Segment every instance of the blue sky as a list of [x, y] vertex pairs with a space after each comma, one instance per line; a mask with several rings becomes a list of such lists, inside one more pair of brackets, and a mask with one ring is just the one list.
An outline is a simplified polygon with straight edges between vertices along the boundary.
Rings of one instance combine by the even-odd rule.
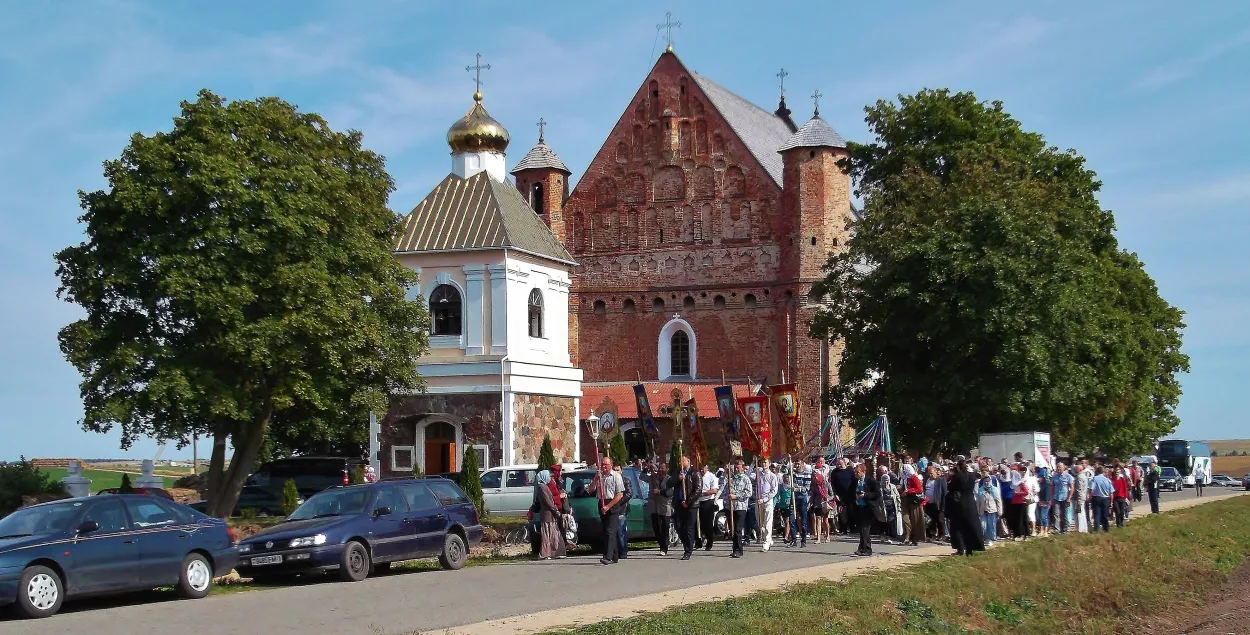
[[[1103, 202], [1116, 213], [1121, 244], [1140, 254], [1167, 299], [1188, 312], [1185, 345], [1194, 369], [1184, 379], [1180, 434], [1195, 438], [1250, 438], [1243, 402], [1250, 374], [1250, 93], [1250, 4], [1241, 1], [1094, 3], [902, 2], [883, 9], [875, 3], [635, 2], [626, 10], [591, 1], [556, 4], [474, 2], [109, 2], [10, 3], [0, 27], [0, 358], [0, 459], [28, 456], [122, 456], [117, 436], [82, 433], [76, 373], [58, 351], [56, 332], [79, 313], [57, 298], [52, 253], [83, 238], [75, 190], [102, 188], [100, 163], [119, 154], [131, 133], [169, 129], [180, 102], [206, 87], [229, 99], [276, 95], [323, 115], [335, 129], [358, 128], [371, 148], [384, 154], [397, 187], [391, 207], [407, 211], [450, 169], [444, 131], [469, 107], [472, 83], [464, 68], [478, 51], [493, 68], [484, 74], [485, 105], [512, 132], [511, 166], [536, 139], [535, 121], [547, 119], [547, 140], [576, 174], [587, 165], [664, 46], [654, 28], [668, 10], [684, 25], [675, 32], [676, 50], [688, 66], [762, 106], [775, 107], [777, 69], [785, 67], [791, 108], [805, 118], [812, 89], [820, 88], [822, 115], [846, 138], [864, 142], [863, 105], [926, 87], [971, 90], [983, 99], [1001, 100], [1018, 119], [1057, 146], [1079, 150], [1104, 181]], [[139, 443], [128, 456], [149, 457], [156, 444]]]

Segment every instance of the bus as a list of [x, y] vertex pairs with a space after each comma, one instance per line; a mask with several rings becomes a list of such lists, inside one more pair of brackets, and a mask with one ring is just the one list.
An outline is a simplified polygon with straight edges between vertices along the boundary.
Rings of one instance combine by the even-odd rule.
[[1203, 485], [1211, 485], [1212, 470], [1210, 446], [1206, 442], [1175, 439], [1159, 441], [1157, 453], [1160, 467], [1173, 467], [1179, 472], [1186, 486], [1195, 486], [1193, 473], [1196, 468], [1201, 466], [1205, 475]]

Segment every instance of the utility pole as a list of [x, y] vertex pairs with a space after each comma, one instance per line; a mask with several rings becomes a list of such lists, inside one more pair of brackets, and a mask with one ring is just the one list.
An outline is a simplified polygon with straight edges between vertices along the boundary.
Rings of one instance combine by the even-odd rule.
[[192, 475], [198, 475], [198, 435], [193, 432], [192, 437], [193, 462], [192, 465]]

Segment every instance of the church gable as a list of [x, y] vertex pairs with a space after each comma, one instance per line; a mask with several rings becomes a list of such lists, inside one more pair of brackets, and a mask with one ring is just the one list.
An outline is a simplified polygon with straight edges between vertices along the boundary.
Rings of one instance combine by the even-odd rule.
[[785, 121], [685, 68], [675, 54], [666, 51], [657, 61], [571, 194], [564, 217], [573, 229], [566, 240], [574, 253], [647, 249], [672, 244], [715, 244], [772, 241], [777, 233], [772, 221], [779, 209], [781, 189], [781, 162], [777, 150], [792, 133]]

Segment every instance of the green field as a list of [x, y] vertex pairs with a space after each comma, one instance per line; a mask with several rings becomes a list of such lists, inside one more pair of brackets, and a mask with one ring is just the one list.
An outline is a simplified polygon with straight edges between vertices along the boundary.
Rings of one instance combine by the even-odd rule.
[[[122, 472], [85, 469], [82, 474], [91, 481], [91, 492], [95, 493], [102, 489], [116, 488], [121, 486]], [[58, 482], [67, 475], [67, 470], [63, 468], [41, 468], [42, 472], [46, 473]], [[172, 488], [176, 479], [163, 477], [165, 488]], [[131, 474], [132, 483], [138, 478], [138, 474]]]
[[656, 613], [586, 625], [559, 632], [574, 635], [666, 635], [672, 633], [800, 634], [839, 633], [850, 635], [1013, 635], [1017, 633], [1151, 633], [1142, 629], [1142, 618], [1192, 611], [1224, 584], [1231, 571], [1250, 555], [1250, 497], [1241, 496], [1167, 513], [1137, 517], [1127, 527], [1108, 534], [1082, 534], [1007, 544], [971, 558], [950, 557], [902, 569], [869, 573], [839, 581], [822, 581], [726, 600], [693, 604]]

